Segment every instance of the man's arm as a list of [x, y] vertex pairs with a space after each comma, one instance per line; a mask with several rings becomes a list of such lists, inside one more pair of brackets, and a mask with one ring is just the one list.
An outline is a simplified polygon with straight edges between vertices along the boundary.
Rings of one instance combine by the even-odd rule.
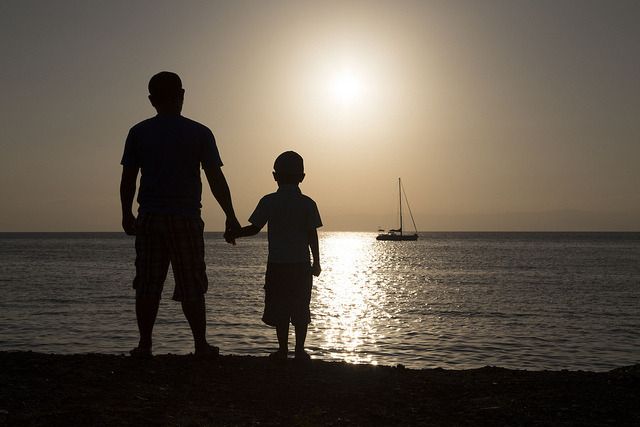
[[135, 235], [135, 221], [136, 219], [132, 211], [136, 188], [137, 179], [139, 168], [130, 166], [123, 166], [120, 187], [120, 196], [122, 212], [122, 226], [126, 234], [131, 235]]
[[319, 251], [319, 247], [317, 229], [312, 229], [314, 230], [308, 232], [308, 236], [309, 244], [312, 254], [313, 259], [312, 270], [312, 274], [315, 276], [319, 276], [321, 272], [321, 268]]
[[[232, 203], [231, 194], [225, 177], [220, 167], [205, 168], [204, 170], [211, 190], [213, 195], [223, 210], [226, 216], [225, 231], [225, 235], [226, 237], [229, 230], [238, 230], [240, 225], [236, 217]], [[228, 243], [235, 243], [234, 239], [225, 237]]]

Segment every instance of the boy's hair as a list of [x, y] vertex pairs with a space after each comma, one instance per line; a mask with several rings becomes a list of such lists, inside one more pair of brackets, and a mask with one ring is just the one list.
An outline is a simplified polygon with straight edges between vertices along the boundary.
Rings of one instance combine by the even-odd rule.
[[171, 100], [180, 98], [183, 92], [181, 78], [175, 73], [166, 71], [162, 71], [154, 75], [149, 81], [148, 86], [149, 94], [154, 98], [158, 100]]
[[276, 159], [274, 163], [274, 172], [279, 175], [288, 176], [295, 176], [304, 174], [304, 167], [303, 158], [297, 153], [293, 151], [286, 151], [279, 155]]

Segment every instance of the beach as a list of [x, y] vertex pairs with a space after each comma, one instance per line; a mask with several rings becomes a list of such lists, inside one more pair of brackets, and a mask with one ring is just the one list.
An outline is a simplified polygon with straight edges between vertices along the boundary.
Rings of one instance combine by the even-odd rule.
[[291, 359], [285, 364], [275, 364], [266, 357], [223, 355], [213, 360], [201, 360], [189, 355], [158, 355], [149, 360], [140, 360], [125, 356], [94, 354], [62, 355], [27, 352], [0, 352], [0, 425], [276, 425], [324, 426], [329, 425], [608, 425], [640, 425], [640, 364], [604, 372], [570, 371], [528, 371], [486, 367], [472, 370], [408, 369], [401, 366], [374, 366], [312, 360], [310, 364], [300, 364]]

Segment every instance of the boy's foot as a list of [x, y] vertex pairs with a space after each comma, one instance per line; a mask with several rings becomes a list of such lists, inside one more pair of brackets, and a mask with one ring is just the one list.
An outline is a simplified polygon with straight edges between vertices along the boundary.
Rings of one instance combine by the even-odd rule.
[[296, 350], [295, 353], [295, 360], [299, 362], [307, 362], [311, 360], [311, 358], [310, 356], [306, 351], [302, 350]]
[[141, 359], [148, 359], [152, 358], [152, 352], [150, 348], [147, 348], [137, 347], [133, 349], [128, 353], [134, 358]]
[[211, 345], [207, 343], [205, 347], [197, 348], [195, 351], [195, 357], [205, 359], [214, 359], [218, 357], [219, 355], [219, 348]]
[[269, 359], [276, 362], [284, 362], [287, 360], [288, 356], [288, 352], [284, 350], [278, 350], [278, 351], [270, 353], [269, 355]]

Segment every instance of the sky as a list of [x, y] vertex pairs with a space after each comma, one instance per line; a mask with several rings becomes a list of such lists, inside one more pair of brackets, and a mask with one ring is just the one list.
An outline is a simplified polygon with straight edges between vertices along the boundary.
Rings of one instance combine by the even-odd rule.
[[[183, 114], [210, 127], [215, 135], [239, 221], [244, 224], [261, 196], [277, 189], [271, 175], [274, 157], [292, 148], [305, 158], [306, 178], [300, 188], [317, 202], [326, 230], [374, 231], [397, 226], [397, 178], [402, 179], [419, 231], [640, 230], [640, 1], [624, 1], [315, 1], [4, 1], [0, 5], [0, 86], [0, 231], [116, 231], [120, 229], [119, 184], [123, 144], [130, 126], [156, 114], [147, 99], [147, 80], [163, 69], [180, 74], [186, 91]], [[223, 230], [225, 217], [205, 185], [202, 215], [208, 231]]]

